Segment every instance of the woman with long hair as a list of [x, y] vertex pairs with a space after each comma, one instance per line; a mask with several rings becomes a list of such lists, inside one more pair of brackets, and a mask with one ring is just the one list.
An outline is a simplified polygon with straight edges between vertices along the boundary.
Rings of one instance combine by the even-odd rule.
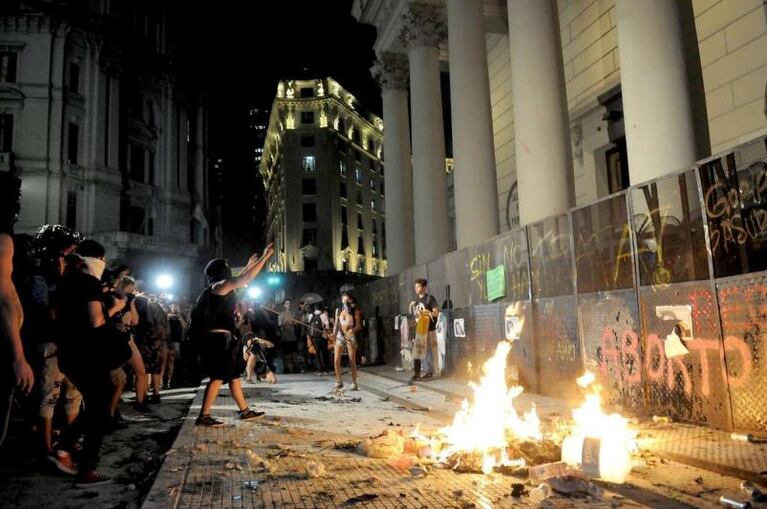
[[342, 308], [336, 310], [336, 318], [334, 324], [334, 335], [335, 339], [334, 356], [334, 364], [336, 380], [335, 389], [338, 390], [343, 388], [343, 384], [341, 372], [341, 361], [344, 348], [348, 350], [349, 363], [352, 374], [352, 381], [351, 390], [358, 391], [357, 380], [356, 354], [358, 346], [358, 339], [363, 327], [364, 320], [362, 310], [358, 307], [355, 298], [348, 292], [342, 293]]

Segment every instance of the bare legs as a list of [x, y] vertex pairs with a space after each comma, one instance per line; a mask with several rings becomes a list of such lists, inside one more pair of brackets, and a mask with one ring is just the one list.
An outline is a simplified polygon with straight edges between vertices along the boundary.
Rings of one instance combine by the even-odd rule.
[[[341, 363], [344, 346], [336, 342], [334, 349], [334, 367], [336, 380], [337, 384], [340, 384], [342, 380], [341, 373]], [[347, 345], [349, 357], [349, 364], [351, 368], [352, 376], [352, 380], [356, 385], [357, 379], [356, 350], [357, 350], [356, 346], [351, 342]]]
[[[211, 410], [223, 382], [222, 380], [211, 380], [206, 387], [204, 393], [203, 404], [200, 413], [201, 416], [210, 415]], [[238, 407], [242, 411], [248, 408], [248, 406], [243, 393], [240, 378], [229, 381], [229, 386], [230, 392]]]
[[336, 342], [334, 349], [334, 368], [336, 381], [336, 385], [340, 386], [342, 382], [341, 373], [341, 360], [343, 349], [343, 345]]
[[357, 373], [356, 356], [356, 352], [357, 348], [353, 344], [349, 344], [348, 348], [349, 356], [349, 363], [351, 368], [352, 376], [352, 380], [355, 385], [357, 382]]
[[135, 375], [136, 403], [139, 405], [143, 404], [147, 393], [147, 379], [145, 367], [140, 353], [133, 340], [129, 340], [129, 344], [132, 354], [127, 363], [133, 370]]
[[167, 361], [166, 368], [167, 378], [166, 387], [170, 387], [174, 372], [175, 365], [176, 359], [176, 351], [169, 348], [167, 354]]

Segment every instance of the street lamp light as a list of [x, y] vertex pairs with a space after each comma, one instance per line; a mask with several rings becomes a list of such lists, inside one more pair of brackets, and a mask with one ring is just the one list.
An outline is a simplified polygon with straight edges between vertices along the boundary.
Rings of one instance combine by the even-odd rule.
[[171, 288], [174, 284], [174, 280], [172, 276], [168, 274], [162, 274], [157, 276], [155, 283], [158, 289], [163, 290], [167, 290]]
[[262, 296], [262, 291], [260, 287], [257, 286], [247, 287], [247, 294], [249, 298], [255, 300]]

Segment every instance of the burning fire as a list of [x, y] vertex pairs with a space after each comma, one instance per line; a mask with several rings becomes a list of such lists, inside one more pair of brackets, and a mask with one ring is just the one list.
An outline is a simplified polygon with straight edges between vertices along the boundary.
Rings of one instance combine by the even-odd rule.
[[484, 375], [479, 384], [469, 383], [474, 393], [473, 401], [464, 400], [451, 425], [439, 430], [443, 438], [437, 460], [442, 462], [458, 455], [480, 455], [482, 459], [482, 471], [486, 474], [491, 473], [496, 466], [525, 467], [525, 459], [513, 459], [508, 457], [507, 448], [510, 441], [541, 440], [543, 436], [540, 429], [540, 422], [534, 407], [529, 411], [520, 416], [513, 404], [514, 399], [524, 391], [521, 386], [508, 387], [506, 381], [506, 372], [507, 358], [512, 345], [508, 342], [503, 341], [498, 344], [495, 354], [483, 366]]
[[637, 433], [629, 429], [627, 419], [617, 414], [606, 414], [601, 407], [601, 399], [593, 372], [587, 372], [576, 381], [580, 387], [587, 391], [584, 403], [572, 411], [574, 424], [571, 434], [565, 438], [562, 444], [562, 461], [583, 470], [587, 474], [610, 482], [623, 483], [631, 468], [631, 454], [636, 448], [635, 438]]

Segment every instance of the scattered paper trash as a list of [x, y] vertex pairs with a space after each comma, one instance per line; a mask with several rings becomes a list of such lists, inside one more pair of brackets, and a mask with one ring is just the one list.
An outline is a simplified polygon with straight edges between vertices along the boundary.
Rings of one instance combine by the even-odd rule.
[[317, 478], [324, 477], [327, 473], [326, 469], [323, 463], [314, 460], [310, 460], [306, 465], [306, 470], [308, 478]]
[[529, 467], [528, 472], [531, 484], [537, 485], [553, 477], [565, 475], [570, 468], [565, 462], [560, 461], [558, 462], [547, 463]]
[[271, 466], [269, 462], [261, 457], [249, 448], [246, 452], [247, 454], [247, 458], [250, 468], [257, 472], [266, 472], [271, 471]]
[[557, 493], [562, 495], [571, 496], [575, 494], [581, 494], [590, 496], [597, 499], [601, 499], [604, 493], [603, 489], [588, 480], [571, 476], [561, 476], [549, 479], [548, 482], [552, 490]]
[[399, 456], [403, 453], [405, 446], [405, 439], [401, 434], [394, 430], [387, 430], [381, 434], [365, 439], [360, 446], [362, 453], [371, 458], [391, 458]]

